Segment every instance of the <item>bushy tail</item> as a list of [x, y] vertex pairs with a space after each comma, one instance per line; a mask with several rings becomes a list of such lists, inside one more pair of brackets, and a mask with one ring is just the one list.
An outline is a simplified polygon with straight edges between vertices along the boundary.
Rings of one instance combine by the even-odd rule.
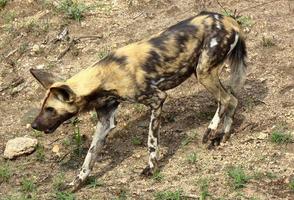
[[245, 41], [244, 41], [243, 37], [239, 37], [238, 41], [235, 47], [231, 52], [228, 58], [230, 63], [231, 73], [229, 85], [232, 90], [233, 93], [237, 93], [243, 86], [245, 82], [246, 78], [246, 60], [247, 54]]

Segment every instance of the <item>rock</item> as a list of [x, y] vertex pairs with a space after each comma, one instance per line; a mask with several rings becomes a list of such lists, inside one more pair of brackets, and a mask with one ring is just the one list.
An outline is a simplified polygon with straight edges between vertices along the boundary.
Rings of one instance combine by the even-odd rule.
[[263, 140], [267, 138], [268, 135], [266, 133], [262, 133], [262, 131], [257, 137], [257, 139]]
[[40, 51], [40, 46], [36, 44], [34, 46], [33, 44], [32, 50], [35, 54], [36, 53]]
[[26, 154], [32, 153], [35, 149], [38, 143], [37, 139], [34, 139], [26, 137], [17, 137], [7, 142], [6, 147], [4, 151], [4, 158], [12, 159], [16, 157], [21, 155]]

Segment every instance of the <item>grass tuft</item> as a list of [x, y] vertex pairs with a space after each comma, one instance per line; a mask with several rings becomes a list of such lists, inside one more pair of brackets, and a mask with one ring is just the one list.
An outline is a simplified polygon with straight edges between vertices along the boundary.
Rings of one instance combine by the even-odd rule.
[[289, 186], [290, 190], [294, 192], [294, 179], [293, 177], [290, 181]]
[[0, 9], [4, 8], [6, 5], [8, 1], [9, 0], [0, 0]]
[[262, 38], [262, 46], [265, 47], [271, 47], [276, 45], [273, 40], [274, 39], [268, 38], [267, 39], [264, 35]]
[[197, 160], [197, 156], [195, 152], [191, 152], [193, 153], [190, 153], [187, 157], [188, 162], [191, 164], [195, 164]]
[[232, 179], [234, 188], [237, 189], [245, 187], [246, 183], [249, 181], [250, 177], [245, 174], [244, 170], [240, 167], [230, 167], [227, 172], [229, 177]]
[[134, 136], [134, 138], [133, 136], [131, 140], [133, 145], [137, 146], [142, 144], [142, 140], [138, 137]]
[[75, 200], [76, 199], [74, 195], [75, 194], [73, 194], [69, 192], [57, 192], [56, 195], [56, 200]]
[[164, 176], [158, 169], [157, 172], [156, 170], [152, 177], [152, 179], [158, 182], [161, 182], [163, 180]]
[[208, 189], [208, 180], [206, 179], [201, 179], [199, 182], [200, 191], [200, 195], [199, 199], [202, 200], [206, 200], [208, 196], [209, 197], [210, 195]]
[[98, 180], [94, 177], [88, 177], [86, 183], [87, 186], [91, 188], [94, 188], [103, 186], [105, 184], [100, 180]]
[[183, 200], [184, 198], [182, 196], [182, 191], [180, 190], [176, 190], [178, 191], [163, 191], [155, 193], [155, 200]]
[[54, 175], [53, 181], [53, 185], [52, 185], [54, 190], [57, 191], [61, 191], [65, 186], [64, 178], [64, 174], [62, 173], [58, 173], [58, 175], [57, 173], [55, 177]]
[[8, 182], [11, 176], [11, 172], [8, 165], [4, 164], [5, 165], [1, 164], [0, 167], [0, 184], [3, 182]]
[[32, 180], [30, 179], [25, 178], [21, 180], [21, 190], [28, 193], [31, 192], [35, 191], [36, 190], [36, 186]]
[[84, 3], [78, 3], [77, 1], [67, 0], [61, 0], [58, 7], [61, 12], [65, 13], [68, 18], [75, 20], [79, 22], [84, 18], [84, 14], [87, 9], [88, 9]]
[[281, 144], [285, 144], [293, 142], [293, 137], [289, 132], [288, 134], [285, 130], [279, 129], [277, 129], [273, 131], [271, 135], [270, 139], [272, 143]]
[[40, 161], [41, 162], [45, 160], [45, 155], [44, 146], [43, 145], [39, 145], [38, 143], [36, 150], [36, 157], [37, 161]]

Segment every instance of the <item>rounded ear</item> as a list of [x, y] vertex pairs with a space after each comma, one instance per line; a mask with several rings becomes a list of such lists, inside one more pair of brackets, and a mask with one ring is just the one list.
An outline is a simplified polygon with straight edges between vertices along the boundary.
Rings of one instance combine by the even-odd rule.
[[52, 84], [59, 81], [61, 80], [52, 74], [41, 69], [30, 69], [30, 72], [33, 76], [44, 88], [49, 89]]
[[64, 84], [65, 85], [55, 86], [50, 88], [50, 92], [54, 95], [61, 101], [63, 101], [69, 103], [74, 102], [74, 101], [76, 97], [76, 95], [69, 86]]

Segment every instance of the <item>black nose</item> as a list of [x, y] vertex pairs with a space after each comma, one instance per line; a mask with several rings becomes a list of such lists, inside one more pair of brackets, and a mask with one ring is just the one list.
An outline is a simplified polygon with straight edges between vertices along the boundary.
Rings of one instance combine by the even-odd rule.
[[37, 129], [38, 127], [36, 122], [33, 122], [31, 125], [31, 126], [33, 129]]

